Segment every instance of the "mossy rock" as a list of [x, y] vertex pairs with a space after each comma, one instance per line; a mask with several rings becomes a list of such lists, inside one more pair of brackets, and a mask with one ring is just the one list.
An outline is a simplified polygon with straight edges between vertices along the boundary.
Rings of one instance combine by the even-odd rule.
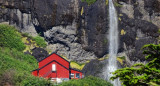
[[80, 64], [74, 61], [71, 61], [70, 64], [71, 68], [76, 68], [74, 69], [82, 70], [84, 68], [85, 64], [84, 62], [84, 64]]

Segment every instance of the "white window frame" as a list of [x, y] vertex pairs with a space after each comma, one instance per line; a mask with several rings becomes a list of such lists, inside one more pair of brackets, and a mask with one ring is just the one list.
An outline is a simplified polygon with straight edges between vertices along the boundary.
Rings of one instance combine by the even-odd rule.
[[52, 72], [56, 72], [56, 64], [52, 64]]
[[71, 78], [74, 78], [74, 73], [71, 73]]

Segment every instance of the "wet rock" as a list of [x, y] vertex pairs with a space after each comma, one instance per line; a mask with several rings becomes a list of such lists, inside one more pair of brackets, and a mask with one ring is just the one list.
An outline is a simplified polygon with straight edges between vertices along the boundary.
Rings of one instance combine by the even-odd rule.
[[37, 60], [38, 61], [39, 61], [47, 57], [48, 56], [48, 52], [42, 48], [34, 48], [32, 51], [32, 56], [34, 56]]
[[[106, 60], [92, 60], [84, 66], [83, 70], [81, 71], [83, 72], [85, 76], [90, 76], [90, 75], [102, 78], [102, 79], [106, 79], [107, 74], [106, 76], [107, 72], [106, 74], [108, 63], [108, 59], [104, 59]], [[119, 68], [125, 67], [123, 66], [117, 61], [118, 67]]]
[[89, 6], [87, 5], [89, 4], [82, 4], [83, 9], [84, 7], [84, 12], [81, 19], [80, 20], [80, 24], [78, 30], [78, 39], [79, 37], [78, 41], [82, 44], [84, 50], [91, 52], [94, 52], [97, 57], [103, 57], [107, 52], [108, 54], [108, 40], [107, 36], [108, 32], [108, 8], [104, 0], [97, 0], [95, 3]]

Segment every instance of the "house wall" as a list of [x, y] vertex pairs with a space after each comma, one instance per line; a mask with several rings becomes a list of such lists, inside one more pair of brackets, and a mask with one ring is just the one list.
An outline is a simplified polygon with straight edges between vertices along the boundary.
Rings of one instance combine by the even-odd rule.
[[[56, 62], [53, 62], [49, 64], [43, 68], [39, 70], [39, 75], [40, 77], [49, 78], [69, 78], [69, 70], [68, 70], [61, 65]], [[56, 72], [52, 72], [52, 64], [56, 64]]]
[[38, 74], [37, 70], [33, 71], [32, 70], [32, 75], [37, 76]]
[[54, 60], [55, 60], [63, 65], [68, 68], [69, 68], [69, 62], [68, 62], [59, 56], [55, 54], [53, 54], [43, 60], [39, 62], [39, 68], [40, 68], [45, 65]]
[[[74, 76], [75, 77], [70, 79], [78, 79], [82, 78], [82, 74], [83, 76], [82, 72], [81, 72], [71, 69], [71, 73], [75, 74], [74, 75]], [[76, 73], [79, 73], [80, 74], [80, 78], [78, 78], [76, 77]]]

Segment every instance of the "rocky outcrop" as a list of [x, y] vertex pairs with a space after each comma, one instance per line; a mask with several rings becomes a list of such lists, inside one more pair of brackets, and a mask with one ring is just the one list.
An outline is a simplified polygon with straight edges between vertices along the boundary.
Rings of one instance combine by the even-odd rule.
[[[48, 43], [48, 48], [52, 51], [56, 52], [61, 55], [68, 57], [70, 60], [74, 60], [82, 62], [93, 59], [96, 57], [100, 58], [101, 57], [108, 53], [108, 22], [108, 0], [98, 0], [94, 3], [90, 5], [80, 0], [0, 0], [0, 22], [7, 22], [18, 27], [21, 32], [26, 32], [36, 37], [37, 33], [44, 37]], [[151, 43], [158, 43], [159, 32], [160, 24], [160, 0], [114, 0], [117, 8], [119, 23], [119, 53], [123, 53], [132, 61], [139, 61], [137, 60], [145, 61], [144, 56], [140, 53], [142, 53], [141, 48], [144, 44]]]
[[[103, 78], [104, 79], [108, 78], [106, 76], [105, 70], [106, 71], [107, 71], [108, 59], [103, 60], [99, 60], [95, 59], [97, 60], [92, 60], [84, 66], [83, 70], [82, 71], [85, 75], [86, 76], [90, 76], [90, 75]], [[117, 61], [118, 65], [118, 69], [119, 68], [125, 67]]]
[[82, 45], [84, 50], [89, 51], [93, 51], [96, 55], [98, 57], [103, 57], [107, 52], [108, 54], [108, 40], [107, 36], [108, 32], [108, 9], [107, 9], [108, 7], [106, 3], [105, 4], [105, 0], [97, 0], [95, 3], [89, 6], [87, 5], [89, 4], [84, 3], [83, 2], [82, 7], [84, 10], [82, 14], [81, 12], [81, 17], [79, 23], [80, 21], [79, 25], [80, 24], [78, 28], [78, 35], [79, 41]]
[[38, 61], [39, 61], [43, 59], [49, 55], [47, 51], [42, 48], [35, 48], [33, 49], [32, 50], [32, 56], [34, 56], [37, 60]]
[[139, 61], [137, 60], [144, 61], [145, 59], [141, 49], [143, 46], [143, 45], [151, 43], [157, 44], [158, 42], [159, 33], [158, 33], [160, 26], [160, 16], [158, 16], [159, 12], [156, 10], [160, 7], [156, 5], [160, 2], [160, 1], [156, 0], [148, 1], [150, 0], [118, 0], [118, 2], [116, 2], [122, 6], [117, 8], [119, 15], [119, 22], [120, 40], [120, 52], [123, 51], [123, 52], [130, 51], [130, 52], [125, 54], [127, 54], [127, 57], [129, 57], [131, 61]]
[[78, 41], [78, 39], [76, 31], [77, 30], [76, 23], [71, 24], [73, 25], [69, 25], [65, 27], [61, 26], [57, 26], [52, 28], [52, 29], [47, 31], [44, 33], [47, 41], [48, 41], [49, 44], [47, 48], [54, 52], [58, 53], [59, 55], [66, 56], [69, 60], [73, 61], [72, 60], [79, 62], [84, 62], [95, 58], [96, 57], [94, 53], [92, 52], [88, 52], [83, 49], [81, 44]]

